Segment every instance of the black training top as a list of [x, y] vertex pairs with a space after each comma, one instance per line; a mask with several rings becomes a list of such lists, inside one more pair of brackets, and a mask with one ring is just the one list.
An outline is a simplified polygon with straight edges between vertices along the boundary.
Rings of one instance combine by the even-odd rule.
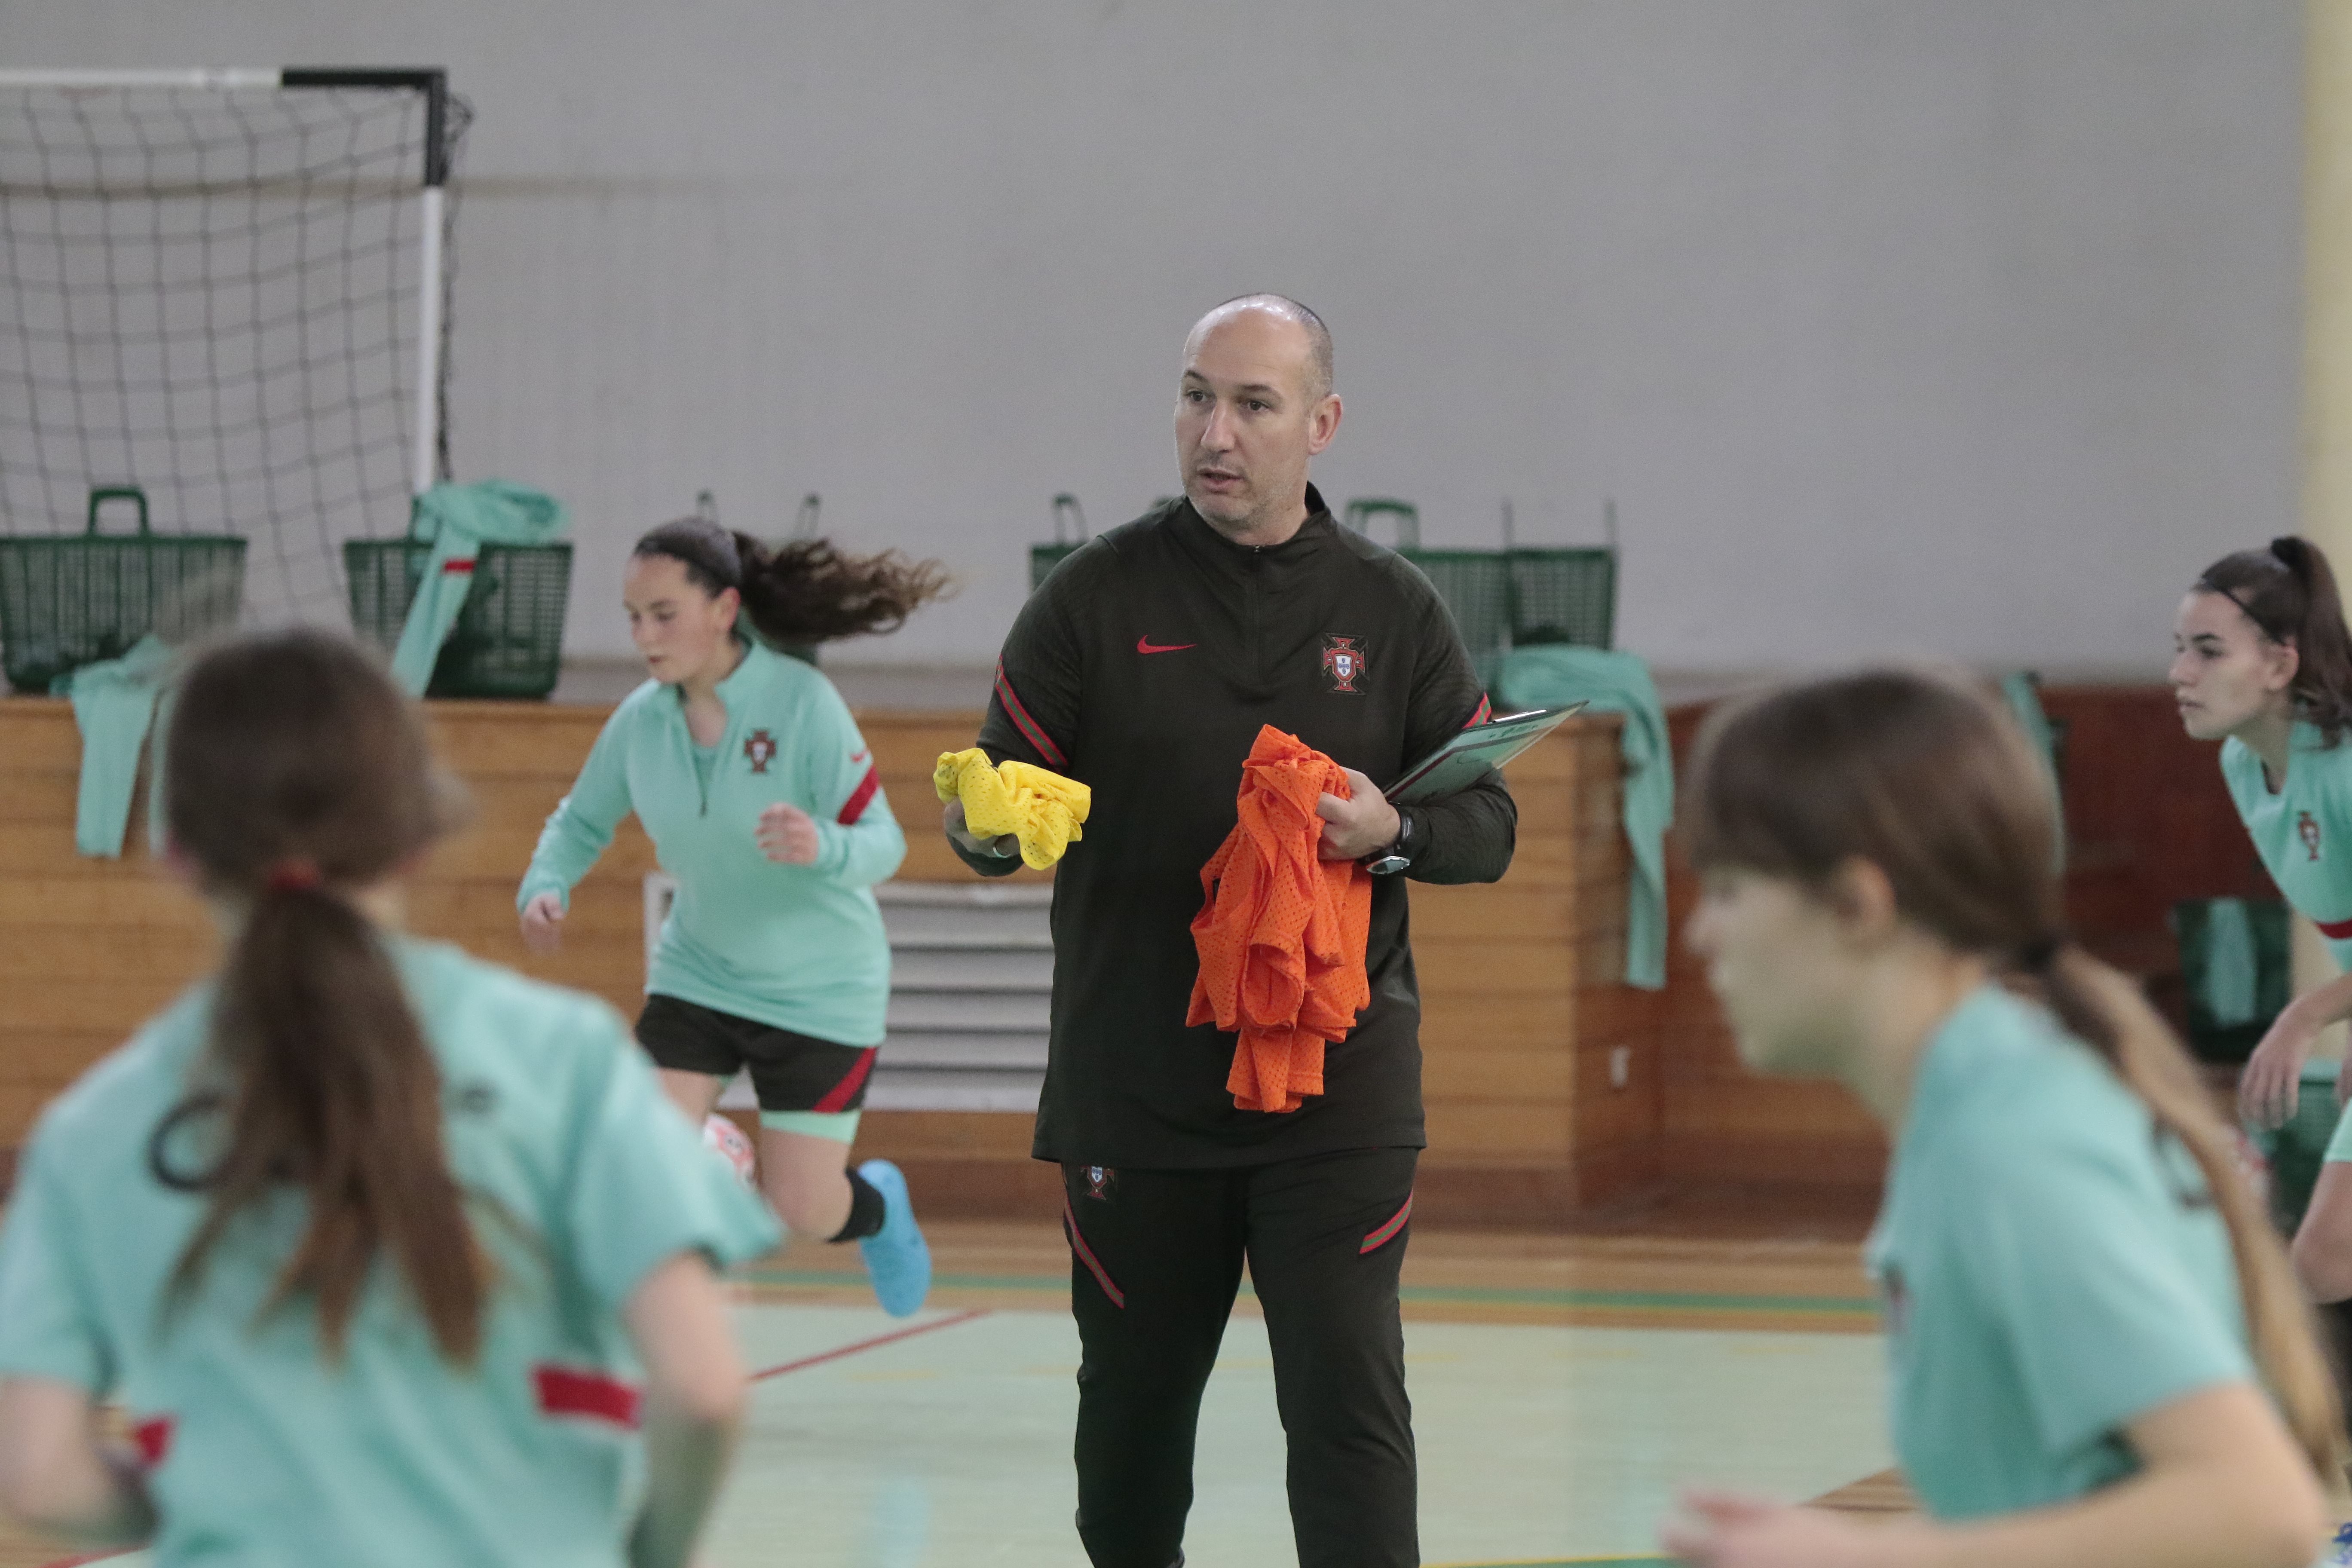
[[[1199, 872], [1234, 826], [1244, 763], [1263, 724], [1272, 724], [1383, 785], [1487, 709], [1453, 621], [1426, 579], [1396, 554], [1335, 523], [1311, 486], [1308, 520], [1290, 541], [1266, 549], [1234, 544], [1178, 500], [1075, 551], [1024, 605], [1004, 645], [981, 745], [992, 759], [1033, 762], [1090, 785], [1090, 817], [1057, 868], [1051, 917], [1055, 951], [1049, 1063], [1033, 1145], [1037, 1159], [1143, 1169], [1228, 1167], [1349, 1149], [1423, 1145], [1416, 985], [1402, 876], [1375, 879], [1367, 958], [1372, 1001], [1350, 1034], [1327, 1052], [1325, 1093], [1290, 1114], [1237, 1110], [1226, 1088], [1235, 1037], [1184, 1022], [1199, 961], [1188, 926], [1204, 901]], [[1494, 881], [1507, 868], [1515, 845], [1516, 805], [1492, 770], [1478, 784], [1440, 804], [1413, 808], [1411, 878], [1434, 882]], [[1009, 873], [1020, 861], [963, 855], [982, 874]]]

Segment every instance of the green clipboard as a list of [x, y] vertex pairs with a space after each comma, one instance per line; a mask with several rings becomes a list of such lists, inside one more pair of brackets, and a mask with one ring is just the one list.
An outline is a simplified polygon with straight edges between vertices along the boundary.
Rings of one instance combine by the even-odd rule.
[[1500, 717], [1460, 731], [1407, 771], [1382, 793], [1394, 805], [1421, 805], [1441, 799], [1471, 785], [1486, 768], [1499, 769], [1589, 704], [1583, 700], [1564, 707], [1529, 710]]

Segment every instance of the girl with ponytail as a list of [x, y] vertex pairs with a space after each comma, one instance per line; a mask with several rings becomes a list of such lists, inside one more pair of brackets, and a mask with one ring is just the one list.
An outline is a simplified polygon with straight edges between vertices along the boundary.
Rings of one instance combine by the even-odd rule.
[[[199, 658], [181, 687], [164, 744], [169, 860], [211, 904], [226, 945], [220, 969], [49, 1107], [32, 1138], [0, 1238], [0, 1503], [28, 1523], [103, 1543], [154, 1538], [157, 1559], [383, 1565], [568, 1563], [665, 1568], [688, 1562], [739, 1423], [743, 1384], [713, 1266], [766, 1252], [775, 1226], [671, 1107], [607, 1008], [398, 933], [402, 881], [452, 822], [454, 792], [434, 764], [420, 717], [372, 656], [343, 637], [292, 630], [232, 641]], [[642, 1512], [624, 1461], [641, 1409], [649, 1453]], [[101, 1441], [98, 1401], [127, 1407], [136, 1449]]]
[[536, 952], [557, 950], [570, 890], [601, 856], [621, 817], [635, 811], [679, 889], [655, 951], [636, 1032], [674, 1100], [698, 1123], [710, 1116], [726, 1084], [747, 1067], [760, 1104], [759, 1182], [790, 1229], [836, 1243], [857, 1242], [880, 1303], [895, 1316], [917, 1311], [928, 1293], [930, 1262], [900, 1171], [885, 1160], [846, 1167], [885, 1021], [891, 959], [873, 886], [894, 874], [906, 851], [869, 750], [841, 696], [815, 668], [776, 650], [851, 635], [889, 631], [946, 586], [937, 563], [844, 555], [822, 539], [769, 548], [700, 517], [658, 526], [638, 541], [625, 572], [623, 603], [650, 679], [622, 702], [598, 738], [576, 784], [550, 817], [516, 898], [524, 942]]
[[[2169, 673], [2184, 726], [2195, 739], [2223, 742], [2220, 762], [2231, 795], [2261, 857], [2289, 904], [2318, 926], [2341, 966], [2352, 970], [2352, 747], [2343, 743], [2352, 721], [2352, 642], [2329, 562], [2310, 542], [2292, 536], [2222, 558], [2201, 574], [2176, 613], [2175, 656]], [[2242, 1114], [2257, 1127], [2278, 1128], [2294, 1117], [2307, 1084], [2342, 1104], [2352, 1085], [2334, 1062], [2310, 1062], [2313, 1043], [2322, 1029], [2352, 1015], [2352, 976], [2346, 975], [2298, 998], [2284, 1011], [2248, 1059], [2239, 1088]], [[2334, 1296], [2352, 1295], [2352, 1245], [2347, 1245], [2345, 1288]]]
[[2030, 742], [1990, 698], [1952, 679], [1872, 671], [1790, 687], [1717, 711], [1701, 732], [1682, 814], [1702, 897], [1687, 928], [1748, 1067], [1769, 1075], [1835, 1078], [1889, 1130], [1895, 1151], [1869, 1260], [1885, 1303], [1895, 1447], [1927, 1517], [1882, 1524], [1719, 1493], [1692, 1492], [1665, 1539], [1685, 1563], [1723, 1568], [2305, 1568], [2319, 1554], [2345, 1449], [2336, 1394], [2300, 1290], [2188, 1057], [2136, 988], [2066, 937], [2049, 792]]

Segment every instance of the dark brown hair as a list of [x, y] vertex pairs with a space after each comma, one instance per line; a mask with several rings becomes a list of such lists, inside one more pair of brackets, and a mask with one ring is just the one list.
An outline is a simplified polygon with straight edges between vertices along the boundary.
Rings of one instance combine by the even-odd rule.
[[2193, 589], [2229, 597], [2270, 641], [2294, 647], [2299, 656], [2297, 671], [2289, 689], [2297, 715], [2319, 727], [2328, 746], [2338, 744], [2352, 723], [2352, 633], [2347, 630], [2336, 580], [2326, 553], [2309, 541], [2292, 535], [2273, 539], [2266, 550], [2237, 552], [2216, 562], [2198, 578]]
[[2093, 1048], [2199, 1164], [2229, 1231], [2254, 1356], [2294, 1436], [2325, 1481], [2341, 1475], [2342, 1412], [2309, 1309], [2260, 1200], [2236, 1169], [2232, 1137], [2211, 1105], [2189, 1058], [2137, 986], [2067, 938], [2053, 850], [2056, 826], [2050, 790], [2029, 740], [1989, 696], [1957, 678], [1903, 671], [1872, 671], [1797, 684], [1717, 710], [1701, 730], [1685, 788], [1684, 841], [1699, 868], [1739, 868], [1822, 889], [1853, 860], [1874, 863], [1891, 882], [1902, 917], [1957, 951], [1990, 961], [2012, 988], [2045, 1003], [2070, 1033]]
[[[308, 1227], [279, 1271], [264, 1312], [304, 1298], [314, 1303], [329, 1353], [339, 1355], [377, 1254], [392, 1258], [446, 1359], [464, 1364], [478, 1355], [491, 1276], [444, 1152], [441, 1076], [383, 937], [346, 893], [380, 883], [419, 856], [455, 820], [455, 788], [436, 767], [420, 716], [370, 653], [344, 637], [300, 628], [238, 637], [200, 657], [179, 688], [165, 747], [166, 820], [175, 851], [194, 864], [209, 895], [247, 905], [246, 918], [220, 972], [212, 1012], [209, 1068], [223, 1086], [216, 1098], [197, 1094], [157, 1129], [149, 1153], [158, 1178], [209, 1194], [209, 1206], [171, 1279], [175, 1307], [200, 1290], [208, 1256], [240, 1214], [291, 1186], [307, 1198]], [[197, 1178], [174, 1174], [165, 1152], [176, 1121], [215, 1109], [226, 1124], [217, 1154]]]
[[947, 593], [950, 580], [940, 562], [911, 560], [894, 550], [869, 556], [845, 555], [825, 539], [793, 540], [772, 550], [751, 535], [730, 531], [705, 518], [690, 517], [662, 524], [641, 537], [632, 552], [635, 557], [664, 556], [679, 562], [692, 582], [712, 595], [732, 587], [741, 595], [743, 614], [761, 637], [773, 646], [807, 645], [856, 635], [886, 633], [897, 629], [917, 607]]

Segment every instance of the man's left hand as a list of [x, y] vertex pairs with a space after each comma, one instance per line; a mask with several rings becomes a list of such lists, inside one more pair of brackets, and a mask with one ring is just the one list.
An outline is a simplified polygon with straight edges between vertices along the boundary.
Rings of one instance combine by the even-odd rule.
[[1325, 822], [1318, 846], [1318, 856], [1325, 860], [1354, 860], [1393, 845], [1402, 827], [1400, 816], [1365, 774], [1353, 769], [1344, 769], [1353, 794], [1347, 800], [1330, 793], [1321, 794], [1317, 811]]

